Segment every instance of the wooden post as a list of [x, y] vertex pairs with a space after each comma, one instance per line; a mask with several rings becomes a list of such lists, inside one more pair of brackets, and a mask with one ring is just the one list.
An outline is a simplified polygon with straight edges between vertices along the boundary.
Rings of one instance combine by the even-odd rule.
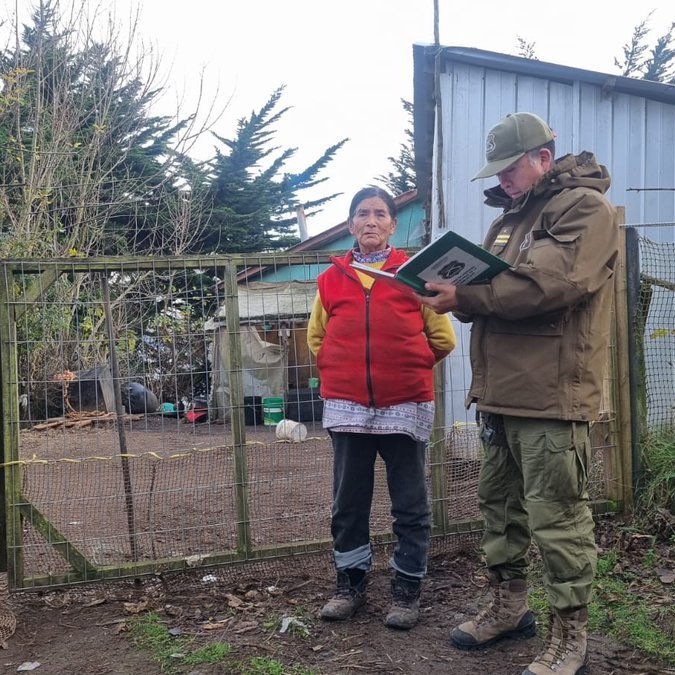
[[19, 410], [18, 387], [18, 365], [16, 339], [16, 326], [14, 316], [14, 276], [9, 266], [2, 266], [0, 270], [0, 378], [1, 408], [0, 412], [2, 433], [0, 437], [3, 467], [0, 471], [0, 495], [2, 499], [0, 505], [0, 570], [7, 570], [9, 587], [16, 587], [22, 584], [24, 573], [24, 554], [22, 522], [19, 509], [21, 501], [22, 468], [19, 462]]
[[104, 314], [107, 326], [109, 357], [113, 383], [116, 418], [116, 424], [118, 435], [125, 496], [125, 505], [131, 555], [133, 561], [137, 562], [139, 558], [135, 526], [133, 491], [124, 424], [124, 410], [122, 401], [120, 379], [115, 342], [115, 336], [112, 318], [110, 296], [107, 272], [100, 275], [102, 285]]
[[446, 534], [449, 521], [448, 511], [447, 460], [445, 424], [445, 360], [436, 366], [434, 370], [435, 408], [434, 424], [429, 447], [429, 456], [431, 476], [431, 489], [432, 513], [434, 532]]
[[[632, 435], [630, 389], [629, 343], [631, 318], [628, 314], [627, 301], [626, 233], [625, 228], [619, 227], [619, 254], [615, 274], [615, 371], [616, 375], [614, 397], [617, 406], [616, 443], [615, 441], [616, 452], [606, 454], [611, 475], [608, 475], [608, 498], [613, 499], [620, 497], [625, 510], [633, 507], [633, 493], [631, 480], [632, 470], [631, 454], [632, 450]], [[622, 225], [625, 221], [625, 209], [621, 206], [617, 210], [618, 222]]]
[[248, 504], [248, 476], [246, 450], [245, 421], [243, 404], [244, 400], [242, 352], [240, 334], [240, 323], [238, 299], [236, 263], [228, 263], [225, 268], [224, 275], [226, 327], [228, 343], [229, 365], [228, 379], [230, 387], [230, 413], [233, 449], [233, 461], [235, 477], [235, 495], [237, 514], [237, 545], [239, 553], [246, 557], [250, 555], [251, 545], [250, 518]]

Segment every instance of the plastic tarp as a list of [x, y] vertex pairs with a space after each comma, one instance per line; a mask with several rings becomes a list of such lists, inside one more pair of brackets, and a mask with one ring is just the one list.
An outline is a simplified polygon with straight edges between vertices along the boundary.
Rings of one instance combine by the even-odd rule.
[[[317, 290], [316, 281], [287, 281], [285, 282], [255, 282], [239, 285], [237, 289], [239, 316], [241, 322], [292, 319], [307, 319], [310, 314]], [[227, 318], [224, 304], [218, 311], [216, 316], [208, 320], [205, 325], [205, 330], [213, 330], [224, 324]]]
[[[283, 397], [287, 387], [286, 379], [287, 357], [285, 347], [262, 340], [255, 326], [240, 326], [240, 339], [242, 351], [242, 362], [244, 397], [257, 397], [261, 398], [274, 396]], [[227, 330], [217, 330], [214, 336], [213, 367], [215, 403], [218, 409], [218, 419], [225, 420], [229, 419], [230, 394], [229, 371], [229, 351]]]

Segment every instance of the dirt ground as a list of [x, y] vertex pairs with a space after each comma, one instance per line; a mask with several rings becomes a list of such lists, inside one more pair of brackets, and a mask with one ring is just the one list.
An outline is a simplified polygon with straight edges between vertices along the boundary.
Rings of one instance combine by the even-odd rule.
[[[47, 675], [151, 675], [162, 672], [151, 656], [134, 645], [126, 625], [131, 616], [143, 611], [155, 610], [169, 627], [186, 636], [194, 636], [198, 644], [210, 641], [226, 642], [234, 648], [230, 658], [217, 665], [199, 666], [176, 671], [196, 675], [239, 672], [235, 663], [253, 655], [279, 660], [288, 668], [298, 664], [323, 675], [369, 673], [504, 675], [521, 673], [539, 649], [541, 638], [505, 643], [481, 652], [465, 653], [453, 649], [448, 642], [449, 630], [486, 600], [484, 572], [473, 541], [464, 552], [438, 553], [432, 556], [423, 595], [420, 624], [410, 632], [395, 632], [382, 625], [389, 598], [389, 577], [383, 550], [377, 552], [378, 565], [371, 577], [368, 604], [349, 623], [325, 623], [318, 619], [318, 612], [332, 590], [332, 573], [325, 555], [280, 576], [275, 568], [242, 566], [222, 577], [175, 575], [134, 584], [130, 582], [82, 587], [78, 590], [12, 595], [9, 602], [17, 618], [17, 629], [6, 650], [0, 652], [0, 672], [15, 673], [21, 664], [39, 662], [36, 672]], [[595, 633], [590, 636], [591, 672], [597, 675], [630, 675], [675, 673], [634, 650]], [[284, 617], [292, 617], [306, 624], [308, 635], [279, 631]], [[600, 537], [606, 544], [612, 537], [613, 523], [604, 523]], [[666, 587], [662, 600], [672, 599]]]
[[[31, 664], [38, 675], [154, 675], [162, 672], [152, 655], [136, 646], [128, 629], [130, 618], [152, 610], [157, 613], [169, 628], [199, 645], [221, 641], [232, 646], [232, 654], [219, 664], [174, 669], [177, 674], [206, 675], [242, 672], [237, 665], [254, 656], [276, 659], [290, 673], [293, 666], [302, 666], [319, 675], [463, 673], [469, 675], [520, 675], [541, 647], [541, 638], [499, 645], [485, 651], [465, 654], [450, 647], [448, 636], [451, 629], [485, 602], [485, 571], [479, 558], [477, 535], [465, 535], [451, 550], [432, 547], [428, 576], [423, 589], [420, 624], [409, 633], [392, 631], [382, 624], [390, 598], [386, 549], [377, 547], [367, 606], [350, 622], [329, 624], [317, 618], [321, 607], [333, 591], [334, 578], [328, 553], [232, 566], [123, 582], [84, 585], [66, 590], [14, 593], [6, 601], [18, 620], [16, 631], [0, 654], [0, 673], [14, 673], [24, 664]], [[302, 449], [272, 444], [270, 429], [260, 429], [251, 448], [251, 481], [257, 491], [252, 508], [271, 511], [255, 533], [262, 543], [306, 535], [325, 536], [330, 490], [330, 455], [324, 438]], [[231, 537], [232, 517], [213, 508], [203, 509], [205, 474], [213, 480], [213, 503], [220, 503], [231, 479], [232, 467], [226, 460], [218, 463], [225, 475], [216, 479], [209, 458], [216, 457], [227, 431], [221, 428], [185, 428], [160, 420], [153, 424], [143, 422], [127, 432], [131, 452], [153, 450], [165, 456], [188, 448], [217, 450], [198, 454], [195, 470], [175, 460], [158, 464], [160, 468], [173, 467], [165, 493], [175, 495], [173, 474], [178, 473], [185, 504], [157, 502], [152, 512], [166, 530], [174, 517], [186, 519], [193, 509], [203, 522], [207, 514], [214, 519], [213, 533], [205, 527], [200, 539], [182, 541], [180, 554], [208, 550]], [[33, 466], [24, 487], [65, 530], [77, 527], [81, 515], [67, 510], [92, 501], [100, 507], [85, 520], [98, 528], [89, 539], [116, 531], [113, 506], [119, 502], [106, 497], [109, 462], [55, 465], [74, 467], [54, 475], [53, 466]], [[91, 428], [75, 431], [26, 432], [22, 440], [23, 456], [55, 459], [94, 454], [103, 456], [116, 453], [116, 436], [109, 430]], [[591, 669], [595, 675], [660, 675], [675, 672], [602, 635], [590, 635]], [[165, 537], [157, 535], [146, 547], [153, 557], [173, 554], [182, 532], [201, 532], [181, 519]], [[453, 474], [449, 478], [459, 491], [450, 495], [451, 512], [469, 518], [478, 515], [466, 508], [464, 492], [475, 502], [475, 471], [462, 482]], [[597, 538], [601, 547], [610, 548], [618, 529], [611, 520], [603, 521]], [[38, 547], [32, 553], [38, 573], [56, 562]], [[280, 629], [285, 618], [303, 622], [307, 635]], [[387, 518], [386, 499], [373, 509], [373, 520], [384, 524]], [[94, 557], [104, 553], [86, 549], [85, 537], [73, 531], [73, 537]], [[67, 499], [52, 501], [57, 479]], [[661, 602], [672, 602], [672, 590], [664, 586]], [[282, 523], [293, 529], [304, 523], [302, 532], [282, 532]], [[139, 471], [137, 494], [147, 494]], [[274, 473], [284, 466], [283, 481]], [[672, 562], [675, 552], [664, 553]], [[313, 427], [309, 435], [321, 435]]]

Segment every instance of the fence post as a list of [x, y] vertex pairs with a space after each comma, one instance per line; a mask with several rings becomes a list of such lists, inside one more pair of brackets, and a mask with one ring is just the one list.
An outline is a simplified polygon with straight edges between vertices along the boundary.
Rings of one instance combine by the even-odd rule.
[[443, 534], [447, 533], [449, 520], [447, 507], [448, 495], [446, 474], [447, 466], [445, 423], [446, 419], [445, 398], [445, 360], [434, 367], [435, 413], [434, 422], [429, 449], [429, 455], [431, 478], [431, 492], [432, 514], [434, 529]]
[[[627, 306], [627, 263], [626, 228], [619, 227], [619, 255], [615, 272], [614, 323], [615, 327], [614, 398], [617, 408], [617, 427], [616, 431], [618, 458], [614, 452], [610, 460], [610, 471], [612, 482], [607, 486], [609, 499], [622, 501], [624, 509], [632, 506], [632, 492], [630, 488], [632, 440], [631, 429], [631, 413], [629, 359], [630, 324]], [[617, 209], [620, 223], [624, 222], [624, 208]]]
[[236, 264], [230, 261], [225, 267], [224, 276], [226, 323], [226, 332], [228, 340], [229, 367], [228, 380], [230, 387], [230, 414], [233, 449], [233, 460], [235, 480], [235, 495], [237, 514], [237, 546], [240, 553], [248, 557], [251, 545], [249, 508], [248, 507], [248, 472], [246, 452], [245, 421], [243, 404], [244, 400], [242, 349], [239, 329], [240, 325]]
[[118, 364], [114, 326], [112, 316], [108, 272], [102, 272], [100, 276], [103, 298], [103, 305], [108, 343], [109, 360], [113, 381], [114, 402], [116, 427], [118, 435], [118, 439], [125, 497], [125, 507], [130, 548], [132, 561], [136, 563], [139, 559], [138, 543], [135, 523], [133, 489], [124, 422], [124, 408], [122, 399], [120, 374]]
[[641, 299], [639, 235], [636, 228], [630, 226], [626, 231], [627, 308], [629, 375], [631, 435], [631, 450], [626, 466], [626, 479], [630, 479], [630, 485], [626, 486], [627, 498], [632, 506], [639, 468], [639, 441], [641, 434], [641, 418], [644, 413], [644, 408], [640, 404], [640, 377], [644, 377], [644, 372], [642, 354], [643, 322], [639, 320], [642, 314]]
[[24, 578], [23, 535], [19, 505], [21, 498], [22, 470], [19, 462], [19, 430], [18, 371], [16, 345], [16, 329], [14, 319], [14, 278], [11, 267], [5, 265], [0, 270], [0, 353], [2, 357], [0, 361], [1, 423], [1, 444], [3, 468], [0, 472], [0, 496], [2, 500], [0, 507], [0, 570], [7, 571], [10, 587], [17, 585], [17, 581]]

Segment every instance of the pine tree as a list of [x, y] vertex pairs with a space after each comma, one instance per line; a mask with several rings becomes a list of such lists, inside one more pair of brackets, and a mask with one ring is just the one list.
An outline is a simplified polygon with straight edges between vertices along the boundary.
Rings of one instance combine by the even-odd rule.
[[[298, 149], [274, 147], [275, 125], [290, 107], [278, 108], [284, 87], [275, 90], [262, 108], [239, 120], [235, 136], [231, 139], [213, 134], [228, 151], [217, 148], [215, 157], [210, 164], [209, 195], [213, 213], [205, 224], [203, 233], [195, 243], [195, 248], [202, 252], [236, 253], [265, 251], [286, 248], [300, 240], [294, 233], [297, 222], [295, 212], [300, 203], [299, 194], [326, 181], [318, 176], [348, 139], [344, 139], [328, 148], [312, 165], [298, 173], [283, 172], [286, 165]], [[307, 216], [317, 213], [320, 208], [340, 193], [335, 193], [303, 203]]]
[[[172, 124], [167, 117], [152, 116], [149, 111], [161, 91], [143, 78], [144, 64], [127, 62], [114, 37], [95, 39], [79, 25], [62, 25], [55, 0], [45, 0], [38, 4], [18, 44], [0, 53], [0, 71], [4, 86], [0, 94], [0, 225], [4, 234], [4, 255], [17, 257], [64, 255], [76, 251], [81, 254], [139, 252], [159, 245], [149, 234], [166, 215], [162, 210], [176, 189], [175, 182], [185, 158], [171, 149], [178, 135], [189, 122], [190, 118]], [[164, 239], [160, 250], [173, 249]]]
[[656, 40], [650, 51], [647, 41], [651, 30], [648, 25], [652, 12], [648, 16], [634, 28], [631, 38], [623, 47], [623, 61], [615, 58], [614, 62], [624, 76], [675, 84], [675, 46], [673, 42], [673, 32], [675, 28], [675, 22], [671, 24], [667, 32]]
[[404, 130], [405, 141], [401, 143], [398, 157], [389, 157], [388, 160], [393, 166], [394, 170], [378, 178], [387, 189], [395, 196], [416, 188], [416, 177], [414, 156], [414, 112], [413, 103], [401, 98], [403, 107], [408, 116], [409, 122], [409, 127]]
[[533, 60], [538, 60], [535, 50], [536, 42], [528, 42], [523, 38], [517, 35], [518, 51], [517, 55], [521, 57]]

